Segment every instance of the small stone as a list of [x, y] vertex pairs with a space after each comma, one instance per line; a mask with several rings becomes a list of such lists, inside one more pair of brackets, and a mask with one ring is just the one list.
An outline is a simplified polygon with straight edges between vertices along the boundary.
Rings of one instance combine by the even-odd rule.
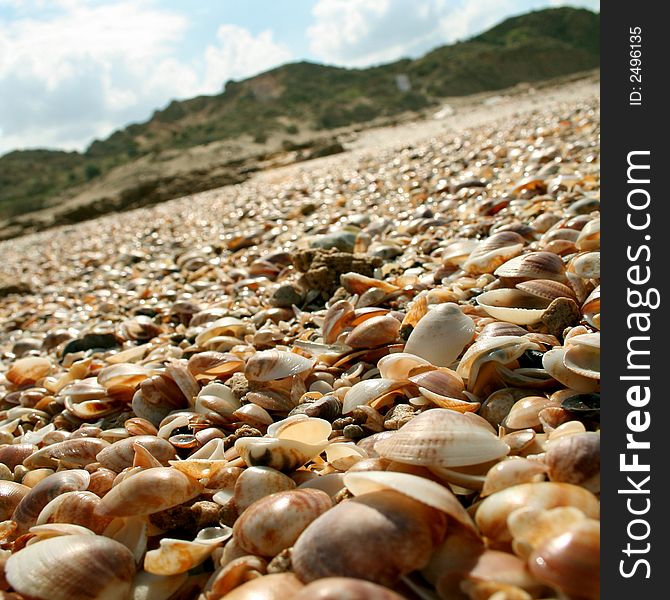
[[247, 424], [243, 424], [232, 434], [224, 438], [224, 450], [227, 450], [234, 446], [235, 442], [239, 439], [243, 437], [260, 437], [263, 435], [261, 431]]
[[352, 417], [343, 417], [334, 420], [332, 424], [334, 430], [343, 430], [346, 426], [356, 424], [356, 420]]
[[350, 424], [343, 428], [343, 434], [345, 438], [352, 439], [357, 439], [361, 438], [365, 436], [365, 430], [359, 425], [354, 424]]
[[291, 284], [284, 284], [276, 288], [270, 300], [271, 305], [278, 308], [289, 308], [294, 305], [299, 305], [302, 301], [302, 296]]
[[546, 325], [548, 332], [558, 338], [562, 338], [566, 328], [571, 327], [579, 323], [582, 317], [580, 309], [576, 302], [570, 298], [560, 297], [552, 301], [543, 314], [541, 320]]
[[214, 502], [204, 501], [200, 501], [188, 506], [181, 505], [150, 515], [150, 520], [152, 524], [161, 529], [167, 531], [174, 529], [180, 529], [186, 532], [195, 534], [202, 529], [208, 527], [219, 525], [219, 518], [220, 506]]
[[410, 404], [399, 404], [392, 409], [387, 415], [384, 421], [384, 428], [388, 430], [397, 430], [411, 420], [416, 414], [415, 410]]
[[249, 383], [244, 374], [240, 372], [236, 372], [226, 381], [226, 385], [231, 388], [233, 395], [235, 399], [240, 400], [250, 391], [249, 387]]

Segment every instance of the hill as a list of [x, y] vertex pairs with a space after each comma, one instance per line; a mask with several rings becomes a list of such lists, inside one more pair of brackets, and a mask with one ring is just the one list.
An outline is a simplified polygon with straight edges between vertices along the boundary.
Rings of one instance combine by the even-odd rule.
[[[244, 179], [244, 174], [279, 150], [308, 150], [300, 156], [311, 157], [315, 138], [321, 140], [315, 153], [338, 150], [329, 146], [334, 131], [350, 126], [392, 118], [408, 111], [419, 111], [439, 104], [443, 98], [506, 88], [522, 82], [533, 82], [595, 68], [599, 65], [599, 16], [585, 9], [559, 8], [538, 11], [514, 17], [471, 39], [435, 49], [417, 60], [406, 59], [365, 69], [350, 69], [303, 62], [287, 64], [245, 80], [227, 82], [221, 94], [171, 102], [166, 108], [156, 111], [149, 120], [118, 130], [104, 140], [94, 140], [84, 153], [47, 150], [15, 151], [0, 157], [0, 217], [13, 221], [16, 216], [48, 206], [57, 206], [78, 194], [96, 199], [95, 210], [74, 211], [71, 221], [110, 211], [128, 208]], [[186, 152], [193, 159], [167, 175], [163, 166]], [[200, 148], [216, 149], [218, 160]]]

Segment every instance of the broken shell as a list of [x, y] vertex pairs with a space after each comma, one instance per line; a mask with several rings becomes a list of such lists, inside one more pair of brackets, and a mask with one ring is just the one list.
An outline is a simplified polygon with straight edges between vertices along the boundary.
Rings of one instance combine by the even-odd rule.
[[512, 540], [507, 524], [507, 518], [515, 510], [522, 507], [544, 510], [561, 506], [570, 506], [579, 509], [588, 517], [598, 519], [600, 510], [599, 501], [594, 495], [581, 487], [565, 483], [541, 482], [519, 484], [495, 493], [484, 499], [477, 509], [475, 520], [483, 535], [493, 540], [503, 542]]
[[508, 453], [509, 447], [495, 435], [487, 422], [472, 413], [461, 414], [447, 409], [430, 409], [415, 417], [389, 438], [380, 440], [375, 444], [374, 449], [381, 457], [398, 462], [433, 467], [453, 467], [479, 464], [500, 458]]
[[467, 344], [471, 341], [475, 328], [473, 320], [462, 312], [458, 305], [454, 303], [438, 304], [424, 316], [412, 331], [405, 346], [404, 352], [418, 356], [428, 361], [435, 366], [441, 366], [448, 367], [460, 354]]
[[243, 549], [255, 555], [271, 557], [275, 556], [284, 549], [292, 546], [306, 527], [318, 517], [332, 507], [332, 501], [327, 493], [315, 489], [301, 489], [275, 493], [260, 499], [249, 506], [236, 521], [233, 530], [234, 538]]
[[131, 588], [135, 568], [133, 556], [126, 547], [113, 540], [102, 536], [80, 535], [69, 535], [47, 539], [28, 546], [8, 558], [5, 568], [6, 576], [11, 586], [22, 595], [43, 600], [69, 600], [73, 598], [96, 598], [100, 600], [114, 600], [127, 597]]
[[[294, 545], [292, 555], [292, 565], [297, 576], [305, 583], [327, 577], [353, 577], [391, 586], [403, 575], [423, 567], [427, 564], [434, 549], [443, 539], [446, 529], [446, 517], [443, 513], [424, 504], [392, 490], [381, 490], [371, 492], [340, 503], [320, 516], [305, 529]], [[380, 539], [384, 540], [384, 545], [377, 544]], [[315, 557], [325, 557], [316, 561]]]
[[7, 380], [17, 386], [34, 385], [36, 382], [45, 377], [51, 372], [52, 366], [50, 361], [46, 358], [30, 356], [16, 360], [7, 371], [5, 376]]
[[168, 460], [176, 458], [176, 452], [174, 447], [168, 441], [158, 437], [149, 435], [141, 435], [127, 438], [116, 442], [106, 447], [96, 455], [96, 459], [102, 466], [118, 473], [129, 467], [133, 466], [133, 462], [135, 455], [134, 444], [139, 444], [145, 448], [160, 464], [166, 465]]
[[495, 289], [484, 293], [476, 297], [477, 303], [491, 316], [497, 319], [519, 325], [528, 325], [538, 322], [549, 304], [549, 300], [518, 289]]
[[196, 497], [203, 491], [203, 486], [183, 473], [170, 467], [161, 467], [145, 470], [125, 479], [120, 483], [112, 488], [102, 499], [96, 511], [100, 516], [127, 516], [152, 514], [183, 503]]

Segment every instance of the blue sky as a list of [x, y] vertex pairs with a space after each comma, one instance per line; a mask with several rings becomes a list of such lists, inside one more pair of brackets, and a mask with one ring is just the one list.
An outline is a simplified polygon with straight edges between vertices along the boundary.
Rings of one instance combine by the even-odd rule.
[[511, 15], [550, 6], [575, 5], [599, 11], [598, 0], [197, 0], [0, 0], [0, 154], [19, 148], [43, 147], [82, 150], [95, 138], [103, 138], [128, 123], [147, 120], [155, 109], [164, 107], [171, 99], [218, 93], [227, 79], [242, 79], [287, 62], [305, 60], [351, 67], [362, 67], [420, 55], [434, 47], [472, 36]]

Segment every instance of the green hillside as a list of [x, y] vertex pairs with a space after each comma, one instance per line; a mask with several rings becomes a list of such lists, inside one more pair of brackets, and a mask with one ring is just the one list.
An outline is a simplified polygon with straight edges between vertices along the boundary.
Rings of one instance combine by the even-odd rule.
[[[107, 139], [93, 141], [84, 153], [43, 150], [14, 151], [0, 158], [0, 218], [7, 218], [44, 207], [50, 198], [93, 180], [116, 166], [130, 162], [144, 155], [188, 148], [216, 141], [235, 139], [245, 135], [261, 144], [270, 133], [282, 132], [289, 141], [292, 135], [309, 130], [319, 132], [437, 105], [443, 97], [466, 95], [509, 87], [521, 82], [532, 82], [599, 67], [600, 16], [584, 9], [559, 8], [533, 12], [512, 18], [469, 40], [438, 48], [416, 60], [406, 59], [368, 69], [348, 69], [303, 62], [288, 64], [240, 82], [228, 81], [222, 94], [171, 102], [166, 108], [156, 111], [148, 121], [118, 130]], [[397, 83], [397, 76], [408, 78], [411, 89], [402, 92]]]

